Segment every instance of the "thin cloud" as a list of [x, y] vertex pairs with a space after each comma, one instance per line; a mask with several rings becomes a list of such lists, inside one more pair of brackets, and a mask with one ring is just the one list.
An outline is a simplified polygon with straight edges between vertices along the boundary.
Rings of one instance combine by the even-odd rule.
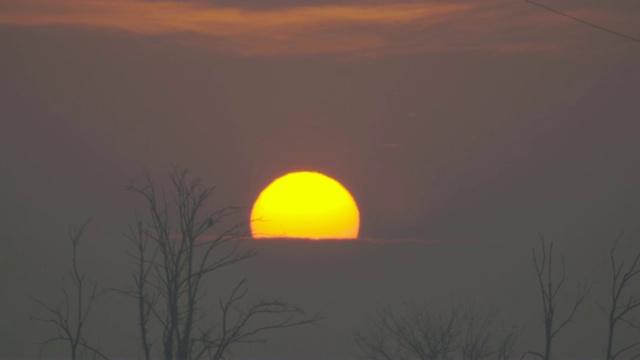
[[544, 42], [534, 29], [545, 28], [545, 34], [561, 25], [562, 19], [550, 17], [522, 4], [490, 1], [484, 2], [442, 2], [380, 3], [373, 5], [330, 5], [287, 7], [262, 10], [214, 5], [201, 2], [123, 0], [4, 0], [0, 6], [0, 24], [19, 26], [70, 26], [126, 32], [142, 36], [153, 36], [242, 56], [267, 56], [329, 54], [341, 54], [353, 56], [376, 56], [396, 53], [417, 52], [486, 50], [511, 52], [544, 51], [558, 46]]

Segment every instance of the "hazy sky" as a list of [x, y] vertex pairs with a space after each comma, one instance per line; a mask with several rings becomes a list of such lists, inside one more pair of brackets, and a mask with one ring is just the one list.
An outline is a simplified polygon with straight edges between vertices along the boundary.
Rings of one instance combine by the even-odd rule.
[[[162, 176], [172, 165], [183, 167], [217, 187], [214, 204], [250, 207], [261, 190], [274, 178], [294, 170], [318, 170], [338, 180], [351, 191], [361, 210], [361, 237], [367, 240], [404, 243], [391, 251], [361, 250], [375, 258], [342, 260], [378, 275], [357, 274], [364, 291], [409, 295], [390, 269], [381, 281], [376, 263], [410, 264], [396, 276], [431, 271], [433, 266], [414, 254], [430, 254], [429, 249], [405, 251], [408, 243], [431, 242], [518, 246], [534, 239], [538, 228], [554, 239], [581, 239], [584, 249], [625, 229], [633, 236], [640, 216], [640, 100], [640, 44], [566, 18], [521, 1], [278, 1], [4, 0], [0, 2], [0, 221], [3, 231], [0, 278], [16, 296], [1, 302], [19, 331], [3, 321], [0, 348], [10, 349], [6, 356], [32, 356], [33, 341], [24, 335], [34, 330], [27, 319], [34, 306], [24, 305], [26, 293], [64, 274], [66, 226], [93, 216], [91, 231], [96, 237], [87, 257], [122, 247], [122, 232], [141, 204], [120, 188], [145, 171]], [[631, 0], [614, 2], [586, 1], [552, 2], [562, 11], [636, 38], [640, 37], [640, 3]], [[343, 355], [350, 353], [348, 319], [342, 319], [338, 350], [330, 352], [323, 337], [299, 341], [296, 355], [312, 348], [310, 355]], [[338, 303], [310, 305], [346, 315], [350, 313]], [[284, 249], [291, 263], [310, 257]], [[281, 258], [271, 248], [258, 263]], [[297, 287], [284, 293], [322, 291]], [[463, 261], [455, 267], [473, 270]], [[339, 272], [326, 271], [326, 281]]]

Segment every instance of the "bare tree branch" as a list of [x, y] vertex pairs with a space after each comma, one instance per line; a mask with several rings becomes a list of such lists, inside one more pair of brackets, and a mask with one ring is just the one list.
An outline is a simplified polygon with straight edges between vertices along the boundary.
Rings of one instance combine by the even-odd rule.
[[263, 332], [318, 322], [323, 318], [319, 314], [306, 316], [302, 310], [279, 301], [260, 301], [251, 305], [242, 305], [247, 293], [244, 281], [240, 282], [227, 299], [220, 303], [221, 322], [218, 327], [205, 325], [205, 281], [213, 273], [254, 256], [254, 251], [241, 249], [239, 241], [248, 236], [247, 221], [233, 221], [242, 209], [227, 207], [209, 214], [205, 214], [205, 204], [216, 188], [203, 186], [198, 178], [189, 177], [188, 171], [174, 168], [169, 175], [170, 191], [166, 192], [154, 182], [150, 175], [146, 174], [142, 185], [130, 185], [126, 189], [141, 196], [147, 205], [148, 219], [144, 221], [138, 219], [137, 225], [130, 227], [128, 237], [136, 248], [131, 256], [136, 268], [133, 275], [134, 288], [120, 292], [137, 300], [139, 317], [138, 322], [143, 350], [147, 360], [152, 356], [153, 323], [159, 325], [158, 337], [160, 341], [164, 360], [198, 359], [207, 354], [214, 359], [221, 359], [229, 352], [232, 345], [256, 340], [255, 336]]
[[512, 357], [518, 333], [514, 328], [504, 332], [502, 337], [495, 329], [496, 311], [482, 312], [474, 306], [460, 307], [452, 306], [448, 312], [436, 311], [425, 305], [405, 304], [401, 312], [397, 312], [389, 307], [378, 309], [376, 315], [368, 326], [369, 331], [365, 333], [355, 330], [354, 335], [355, 342], [367, 359], [378, 360], [404, 359], [441, 360], [456, 358], [467, 360], [495, 359], [506, 360]]
[[558, 300], [558, 296], [563, 288], [566, 278], [566, 267], [564, 258], [561, 259], [561, 269], [559, 277], [555, 276], [555, 269], [553, 261], [553, 241], [547, 247], [544, 237], [538, 231], [541, 249], [539, 254], [532, 248], [532, 256], [542, 303], [545, 345], [543, 353], [532, 351], [527, 351], [523, 356], [530, 354], [545, 360], [550, 360], [552, 355], [552, 348], [554, 339], [565, 326], [573, 320], [577, 311], [584, 302], [591, 289], [591, 284], [584, 285], [578, 284], [576, 293], [576, 297], [568, 314], [563, 320], [558, 321], [557, 314]]
[[358, 331], [354, 331], [354, 338], [356, 343], [366, 357], [372, 360], [397, 360], [406, 359], [402, 353], [401, 348], [392, 336], [389, 327], [389, 318], [392, 313], [391, 309], [387, 308], [385, 309], [378, 309], [376, 315], [367, 327], [370, 330], [366, 333]]
[[102, 294], [98, 292], [96, 284], [86, 279], [86, 275], [78, 269], [78, 249], [81, 238], [91, 219], [87, 219], [79, 228], [69, 227], [69, 238], [72, 247], [71, 266], [68, 276], [71, 281], [71, 290], [67, 290], [64, 277], [58, 287], [64, 299], [53, 307], [38, 299], [30, 297], [48, 313], [48, 317], [32, 317], [33, 320], [49, 324], [55, 329], [57, 335], [50, 338], [40, 343], [39, 355], [41, 358], [46, 346], [55, 342], [64, 342], [68, 345], [70, 359], [75, 360], [80, 355], [80, 351], [84, 349], [103, 359], [109, 359], [101, 352], [85, 341], [85, 326], [96, 299]]
[[[611, 287], [609, 308], [607, 309], [608, 319], [605, 360], [614, 360], [625, 353], [632, 350], [640, 345], [640, 341], [634, 341], [626, 344], [617, 349], [615, 345], [615, 335], [620, 322], [624, 323], [633, 328], [638, 329], [638, 324], [628, 317], [640, 307], [640, 297], [636, 294], [627, 294], [630, 286], [634, 284], [636, 280], [636, 276], [640, 273], [640, 251], [636, 251], [632, 258], [630, 263], [626, 265], [624, 259], [620, 260], [616, 258], [616, 251], [623, 234], [621, 234], [613, 243], [609, 252], [609, 258], [611, 269]], [[634, 358], [640, 357], [640, 353], [635, 353]]]

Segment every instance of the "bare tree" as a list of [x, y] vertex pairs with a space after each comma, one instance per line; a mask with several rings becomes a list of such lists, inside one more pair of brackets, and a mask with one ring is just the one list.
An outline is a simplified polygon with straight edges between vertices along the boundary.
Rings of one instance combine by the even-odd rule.
[[378, 309], [376, 315], [367, 327], [369, 331], [365, 333], [357, 330], [354, 333], [355, 342], [367, 358], [373, 360], [399, 360], [404, 359], [400, 346], [391, 332], [389, 326], [389, 322], [393, 315], [389, 307], [384, 309]]
[[49, 317], [33, 317], [32, 319], [49, 324], [55, 329], [57, 335], [50, 338], [40, 343], [40, 358], [45, 347], [53, 342], [64, 342], [69, 346], [69, 359], [76, 360], [83, 349], [103, 359], [108, 358], [94, 347], [88, 344], [85, 334], [85, 326], [95, 301], [99, 295], [96, 284], [86, 278], [85, 273], [80, 271], [78, 265], [78, 249], [81, 237], [90, 220], [90, 218], [78, 228], [69, 227], [69, 238], [72, 246], [71, 267], [69, 274], [71, 285], [70, 290], [63, 277], [59, 285], [59, 289], [64, 299], [56, 305], [50, 305], [33, 297], [31, 298], [45, 309]]
[[206, 355], [213, 359], [221, 359], [230, 352], [232, 345], [255, 340], [258, 334], [268, 331], [317, 322], [323, 317], [318, 314], [305, 315], [303, 311], [279, 300], [261, 301], [247, 305], [242, 305], [247, 293], [245, 280], [240, 281], [226, 300], [220, 302], [221, 321], [213, 325], [207, 322], [208, 309], [203, 301], [205, 294], [205, 280], [216, 271], [254, 256], [252, 251], [241, 249], [239, 241], [247, 236], [246, 221], [233, 221], [240, 209], [227, 207], [207, 215], [203, 215], [205, 204], [215, 188], [202, 186], [200, 180], [191, 178], [186, 170], [175, 169], [169, 175], [171, 192], [168, 196], [147, 174], [142, 185], [129, 185], [128, 190], [142, 196], [148, 208], [148, 221], [139, 220], [129, 231], [129, 237], [136, 246], [136, 252], [132, 254], [136, 268], [133, 289], [122, 291], [136, 299], [138, 305], [140, 334], [143, 350], [147, 359], [151, 356], [155, 340], [152, 334], [151, 320], [159, 324], [160, 334], [156, 336], [161, 344], [163, 357], [167, 360], [185, 360], [198, 359]]
[[145, 223], [138, 219], [135, 227], [130, 225], [128, 231], [125, 235], [128, 239], [135, 247], [135, 253], [126, 253], [134, 260], [135, 268], [133, 274], [134, 288], [125, 290], [119, 289], [113, 289], [117, 292], [128, 296], [135, 299], [138, 312], [138, 326], [141, 344], [145, 360], [150, 360], [152, 356], [151, 351], [154, 342], [149, 338], [150, 330], [149, 328], [152, 315], [152, 310], [157, 303], [158, 299], [158, 295], [150, 289], [150, 276], [152, 276], [153, 264], [157, 255], [157, 248], [149, 255], [150, 238], [146, 235], [150, 232]]
[[515, 329], [506, 331], [504, 337], [500, 339], [500, 334], [495, 328], [496, 311], [482, 313], [477, 307], [453, 307], [447, 312], [435, 311], [426, 305], [406, 304], [400, 314], [389, 307], [379, 310], [369, 326], [369, 333], [355, 331], [355, 341], [365, 356], [373, 360], [396, 360], [406, 358], [417, 358], [423, 360], [444, 360], [453, 357], [468, 360], [495, 359], [506, 360], [512, 355], [517, 336]]
[[222, 318], [220, 324], [209, 327], [203, 334], [202, 341], [204, 345], [200, 354], [195, 357], [198, 358], [206, 352], [210, 359], [217, 360], [224, 359], [231, 346], [235, 344], [260, 341], [255, 337], [266, 331], [287, 328], [307, 324], [313, 324], [325, 318], [319, 314], [305, 316], [305, 312], [301, 309], [279, 300], [262, 300], [249, 304], [240, 304], [247, 294], [246, 280], [242, 280], [235, 288], [227, 299], [218, 301]]
[[457, 308], [452, 307], [448, 313], [431, 311], [426, 305], [419, 305], [413, 304], [406, 307], [405, 315], [401, 316], [392, 316], [390, 319], [390, 330], [392, 335], [400, 345], [412, 354], [424, 360], [429, 360], [446, 359], [454, 349], [459, 334], [460, 314]]
[[[616, 330], [621, 321], [636, 329], [640, 328], [629, 316], [640, 307], [640, 297], [636, 294], [627, 294], [629, 288], [635, 281], [640, 271], [640, 250], [635, 254], [629, 264], [625, 264], [625, 260], [616, 260], [616, 252], [620, 236], [613, 244], [609, 253], [609, 257], [611, 268], [611, 285], [610, 302], [608, 310], [608, 327], [606, 347], [606, 360], [614, 360], [625, 353], [630, 351], [640, 345], [640, 341], [634, 341], [622, 346], [618, 350], [614, 344]], [[637, 353], [629, 359], [635, 359], [640, 358], [640, 353]]]
[[500, 331], [497, 325], [498, 313], [496, 309], [487, 311], [474, 306], [468, 306], [463, 315], [461, 326], [459, 345], [460, 358], [464, 360], [481, 360], [485, 359], [500, 360], [512, 360], [515, 354], [515, 349], [519, 336], [519, 331], [518, 326], [506, 327], [502, 325]]
[[544, 237], [539, 232], [541, 249], [540, 254], [536, 253], [535, 249], [532, 249], [532, 255], [537, 277], [543, 310], [544, 336], [545, 345], [543, 352], [528, 351], [524, 353], [533, 355], [544, 360], [550, 360], [552, 357], [552, 347], [554, 339], [565, 326], [572, 321], [577, 311], [583, 303], [591, 288], [591, 284], [583, 285], [578, 283], [575, 300], [571, 306], [569, 313], [564, 319], [560, 320], [557, 317], [557, 311], [560, 291], [562, 290], [566, 280], [566, 268], [564, 258], [561, 261], [561, 268], [559, 276], [555, 276], [555, 270], [553, 260], [553, 241], [546, 245]]
[[494, 348], [493, 339], [496, 337], [494, 324], [496, 316], [496, 311], [492, 311], [481, 313], [477, 307], [472, 305], [467, 308], [462, 317], [462, 322], [460, 332], [460, 339], [459, 341], [461, 360], [479, 360], [484, 359], [497, 352]]
[[521, 333], [517, 326], [514, 326], [508, 329], [504, 329], [503, 333], [497, 345], [497, 348], [495, 356], [496, 360], [509, 360], [514, 359], [516, 352], [516, 345], [519, 339]]

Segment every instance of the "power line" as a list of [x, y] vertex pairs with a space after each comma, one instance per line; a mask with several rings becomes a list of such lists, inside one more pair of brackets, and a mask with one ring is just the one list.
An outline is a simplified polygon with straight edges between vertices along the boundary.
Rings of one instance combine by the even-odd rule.
[[615, 35], [622, 37], [635, 42], [640, 43], [640, 39], [618, 32], [601, 26], [590, 22], [560, 11], [538, 3], [531, 0], [523, 0], [526, 2], [544, 9], [566, 17], [571, 19], [582, 23], [595, 28], [609, 33]]

